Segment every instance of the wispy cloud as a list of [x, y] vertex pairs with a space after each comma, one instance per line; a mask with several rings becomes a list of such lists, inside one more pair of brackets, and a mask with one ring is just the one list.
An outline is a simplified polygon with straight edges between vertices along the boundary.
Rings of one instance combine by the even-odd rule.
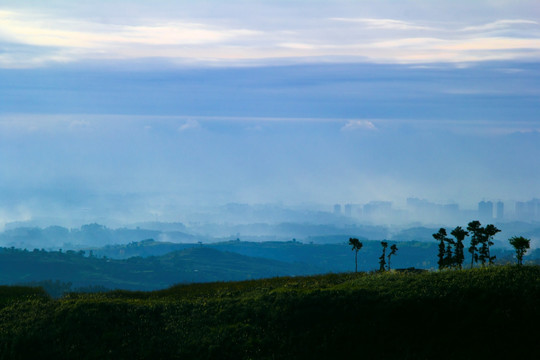
[[278, 43], [277, 46], [285, 48], [300, 50], [313, 50], [322, 47], [319, 45], [304, 43]]
[[340, 129], [343, 131], [365, 130], [371, 130], [369, 131], [378, 130], [375, 126], [371, 121], [367, 120], [350, 120]]
[[361, 18], [331, 18], [331, 20], [336, 21], [344, 22], [355, 23], [361, 24], [368, 28], [375, 29], [402, 30], [432, 30], [433, 28], [425, 26], [417, 25], [410, 22], [400, 20], [392, 19]]
[[[162, 57], [166, 58], [208, 56], [197, 51], [197, 47], [235, 42], [244, 38], [258, 35], [258, 31], [241, 28], [228, 28], [212, 25], [181, 20], [171, 21], [158, 21], [129, 25], [104, 23], [55, 17], [50, 15], [10, 11], [0, 11], [0, 42], [6, 43], [9, 50], [0, 55], [0, 64], [9, 65], [10, 63], [15, 67], [33, 66], [49, 62], [65, 62], [89, 59], [123, 59], [147, 57]], [[9, 46], [15, 44], [34, 47], [34, 51], [29, 54]]]
[[441, 44], [437, 47], [443, 50], [466, 51], [479, 51], [510, 50], [521, 49], [540, 50], [540, 39], [519, 39], [503, 37], [489, 37], [485, 38], [479, 38], [467, 40], [455, 41], [447, 41]]
[[521, 19], [512, 19], [508, 20], [499, 20], [484, 24], [481, 25], [469, 26], [466, 27], [460, 30], [462, 31], [469, 32], [476, 32], [489, 31], [509, 28], [515, 25], [538, 25], [540, 24], [536, 21]]
[[178, 129], [179, 132], [183, 132], [191, 129], [195, 129], [200, 128], [200, 123], [197, 121], [192, 119], [188, 119], [185, 123], [181, 125]]

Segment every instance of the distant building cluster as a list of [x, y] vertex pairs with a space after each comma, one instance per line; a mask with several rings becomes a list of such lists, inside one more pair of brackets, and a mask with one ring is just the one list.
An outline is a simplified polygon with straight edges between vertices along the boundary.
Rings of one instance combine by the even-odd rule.
[[405, 208], [401, 209], [394, 208], [392, 202], [386, 201], [374, 201], [364, 204], [334, 204], [334, 214], [372, 222], [388, 222], [392, 223], [409, 222], [459, 222], [468, 221], [474, 218], [482, 222], [505, 221], [540, 221], [540, 199], [533, 199], [525, 202], [519, 201], [515, 201], [515, 210], [513, 213], [511, 207], [509, 213], [505, 213], [505, 203], [499, 200], [495, 202], [487, 200], [483, 200], [478, 203], [477, 209], [461, 209], [457, 203], [443, 204], [434, 203], [424, 199], [414, 198], [407, 198]]
[[423, 199], [413, 198], [407, 198], [407, 209], [411, 214], [414, 220], [430, 219], [434, 220], [436, 219], [440, 219], [443, 221], [457, 219], [460, 215], [460, 210], [459, 205], [455, 203], [447, 204], [437, 204]]
[[480, 201], [478, 204], [478, 219], [486, 221], [491, 221], [494, 219], [501, 221], [505, 219], [504, 210], [504, 204], [502, 201], [498, 201], [495, 205], [492, 201]]

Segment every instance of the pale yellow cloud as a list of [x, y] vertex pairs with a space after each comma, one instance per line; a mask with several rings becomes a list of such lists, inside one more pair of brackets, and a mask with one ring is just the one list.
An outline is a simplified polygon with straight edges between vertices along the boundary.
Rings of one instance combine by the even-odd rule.
[[176, 22], [156, 23], [149, 25], [124, 25], [106, 24], [60, 19], [56, 19], [30, 14], [25, 14], [8, 11], [1, 11], [0, 16], [0, 38], [29, 45], [83, 48], [97, 48], [120, 44], [175, 45], [184, 45], [213, 43], [244, 36], [251, 36], [257, 34], [256, 31], [245, 29], [226, 29], [214, 27], [203, 24], [180, 21]]
[[508, 50], [521, 49], [540, 50], [540, 39], [527, 39], [505, 38], [489, 37], [491, 38], [478, 38], [459, 41], [448, 41], [435, 47], [445, 50], [464, 51], [475, 50], [473, 51], [484, 50]]

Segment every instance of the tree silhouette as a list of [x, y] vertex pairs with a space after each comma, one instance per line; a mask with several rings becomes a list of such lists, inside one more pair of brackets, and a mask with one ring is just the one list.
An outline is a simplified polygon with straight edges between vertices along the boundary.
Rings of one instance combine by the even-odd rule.
[[454, 263], [454, 258], [453, 247], [455, 243], [452, 238], [445, 237], [444, 240], [447, 244], [444, 253], [443, 263], [445, 268], [448, 268], [453, 267]]
[[363, 244], [356, 238], [350, 238], [349, 241], [349, 245], [352, 246], [352, 251], [355, 251], [355, 272], [357, 272], [357, 256], [358, 252], [363, 246]]
[[494, 244], [492, 240], [493, 236], [500, 232], [501, 230], [496, 227], [492, 224], [489, 224], [485, 227], [484, 232], [484, 238], [483, 236], [484, 242], [482, 247], [483, 251], [483, 252], [487, 258], [489, 265], [493, 264], [494, 260], [495, 260], [496, 256], [491, 256], [490, 253], [490, 247]]
[[471, 234], [470, 246], [468, 250], [471, 255], [471, 269], [474, 265], [474, 263], [478, 261], [479, 257], [477, 253], [478, 249], [477, 245], [479, 245], [483, 237], [484, 230], [481, 224], [478, 220], [475, 220], [468, 223], [467, 229]]
[[457, 226], [456, 228], [452, 230], [451, 235], [456, 239], [455, 244], [455, 249], [453, 263], [456, 266], [460, 269], [462, 269], [462, 265], [464, 260], [464, 246], [463, 242], [465, 238], [469, 233], [461, 227]]
[[388, 263], [387, 267], [389, 271], [391, 268], [391, 256], [396, 254], [396, 253], [398, 249], [396, 244], [392, 244], [394, 245], [391, 245], [390, 250], [391, 250], [387, 257], [388, 259]]
[[510, 244], [514, 247], [514, 248], [516, 252], [516, 256], [518, 265], [522, 265], [523, 256], [528, 251], [526, 250], [530, 248], [530, 239], [525, 238], [521, 236], [517, 237], [518, 236], [515, 236], [509, 239]]
[[439, 260], [438, 261], [439, 270], [440, 270], [444, 269], [446, 265], [445, 256], [446, 250], [445, 241], [448, 241], [446, 229], [442, 228], [440, 228], [438, 232], [432, 235], [439, 242], [438, 251], [439, 249], [438, 256]]
[[380, 267], [379, 271], [385, 271], [386, 260], [386, 248], [388, 247], [388, 243], [385, 241], [381, 241], [381, 244], [383, 248], [382, 254], [379, 258], [379, 263]]

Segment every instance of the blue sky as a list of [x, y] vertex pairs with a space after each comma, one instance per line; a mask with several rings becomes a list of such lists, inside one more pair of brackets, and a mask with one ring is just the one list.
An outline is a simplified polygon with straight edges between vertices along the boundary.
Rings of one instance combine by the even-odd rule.
[[170, 221], [180, 218], [186, 209], [229, 202], [302, 204], [363, 203], [372, 200], [389, 200], [399, 204], [409, 195], [439, 202], [458, 202], [472, 208], [480, 199], [525, 200], [540, 196], [540, 165], [540, 8], [535, 1], [166, 1], [48, 2], [3, 0], [0, 4], [0, 177], [0, 223], [46, 216], [59, 219], [72, 216], [88, 221], [108, 216], [122, 222], [157, 218]]

